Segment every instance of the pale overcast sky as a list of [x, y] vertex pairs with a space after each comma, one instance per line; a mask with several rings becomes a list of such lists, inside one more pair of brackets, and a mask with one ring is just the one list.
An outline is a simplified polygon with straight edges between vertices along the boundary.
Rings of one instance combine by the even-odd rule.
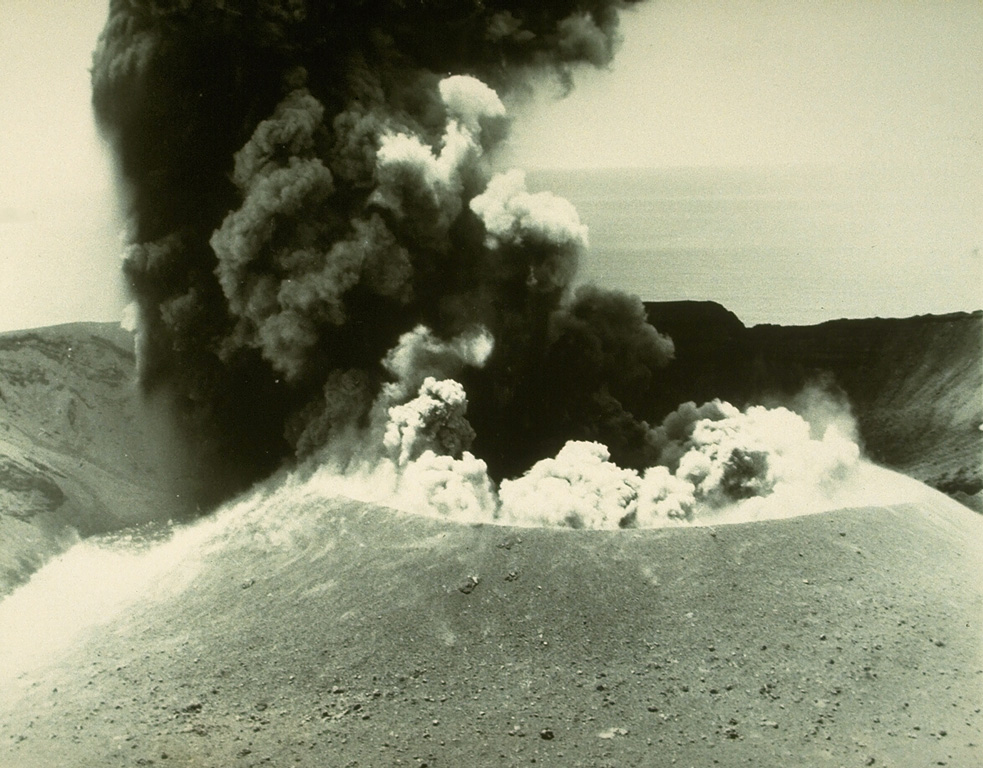
[[89, 70], [93, 47], [103, 24], [108, 6], [106, 0], [0, 0], [0, 288], [0, 330], [37, 326], [84, 319], [117, 319], [125, 302], [119, 275], [120, 233], [124, 225], [116, 205], [111, 163], [94, 127], [90, 104]]
[[[978, 164], [983, 151], [983, 4], [977, 0], [833, 2], [658, 0], [625, 15], [623, 48], [610, 71], [578, 73], [576, 90], [567, 100], [526, 110], [516, 124], [509, 160], [522, 166], [660, 166], [904, 160], [914, 159]], [[85, 319], [116, 320], [125, 301], [119, 276], [120, 234], [124, 226], [113, 190], [112, 165], [91, 121], [88, 70], [92, 50], [106, 14], [107, 0], [0, 0], [0, 330]]]
[[671, 166], [975, 159], [983, 158], [983, 3], [978, 0], [809, 0], [729, 0], [725, 2], [662, 0], [642, 5], [623, 16], [624, 43], [610, 71], [580, 71], [571, 97], [553, 104], [539, 104], [524, 115], [514, 130], [510, 160], [525, 166], [574, 167]]

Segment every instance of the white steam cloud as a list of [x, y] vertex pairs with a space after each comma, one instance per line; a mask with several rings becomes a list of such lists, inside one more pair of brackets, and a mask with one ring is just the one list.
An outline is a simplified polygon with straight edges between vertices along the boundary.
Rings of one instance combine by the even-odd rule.
[[612, 460], [608, 448], [599, 442], [570, 441], [552, 458], [540, 460], [519, 478], [503, 480], [497, 489], [484, 462], [468, 451], [475, 434], [467, 419], [467, 396], [458, 381], [428, 377], [421, 383], [415, 397], [387, 408], [382, 454], [353, 466], [323, 465], [310, 474], [311, 487], [326, 496], [344, 496], [381, 504], [411, 513], [468, 523], [585, 529], [651, 528], [685, 525], [710, 525], [797, 516], [842, 507], [910, 500], [916, 482], [898, 484], [896, 474], [867, 463], [851, 436], [851, 416], [833, 401], [820, 407], [815, 393], [809, 395], [812, 410], [823, 415], [817, 425], [785, 407], [752, 406], [743, 411], [726, 402], [712, 401], [700, 406], [686, 402], [650, 432], [649, 439], [659, 450], [659, 462], [641, 471], [620, 467]]
[[617, 528], [637, 507], [639, 480], [637, 473], [619, 468], [610, 462], [608, 449], [600, 443], [569, 441], [555, 458], [539, 461], [520, 479], [503, 481], [500, 491], [503, 519], [513, 524], [526, 525], [565, 526], [576, 528]]

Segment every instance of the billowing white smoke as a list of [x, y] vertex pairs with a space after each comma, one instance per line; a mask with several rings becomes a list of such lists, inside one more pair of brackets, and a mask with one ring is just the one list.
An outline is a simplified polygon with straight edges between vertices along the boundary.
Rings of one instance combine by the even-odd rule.
[[605, 528], [616, 527], [637, 508], [640, 481], [637, 473], [619, 468], [610, 461], [608, 449], [599, 443], [571, 441], [564, 446], [554, 459], [546, 459], [537, 463], [521, 479], [502, 482], [500, 493], [503, 519], [511, 523], [522, 525], [567, 526], [577, 528]]
[[[383, 453], [346, 469], [343, 481], [334, 468], [328, 466], [320, 473], [320, 481], [327, 481], [330, 489], [342, 480], [340, 492], [364, 499], [386, 503], [404, 510], [462, 520], [491, 520], [496, 516], [497, 502], [486, 464], [467, 451], [476, 434], [466, 418], [467, 400], [464, 388], [454, 379], [439, 379], [429, 376], [420, 384], [417, 396], [407, 402], [389, 405], [382, 439]], [[482, 356], [470, 361], [477, 365], [484, 361]], [[400, 388], [394, 384], [389, 396]], [[364, 487], [372, 489], [367, 496], [363, 491]]]
[[398, 486], [399, 505], [418, 513], [428, 513], [463, 521], [490, 521], [495, 519], [497, 503], [493, 485], [488, 476], [486, 464], [467, 451], [459, 458], [436, 454], [432, 451], [426, 451], [404, 470]]
[[466, 76], [451, 76], [439, 82], [440, 97], [447, 112], [447, 121], [440, 145], [436, 152], [417, 135], [398, 132], [384, 135], [376, 155], [376, 174], [379, 183], [370, 200], [372, 204], [390, 211], [399, 218], [425, 211], [433, 220], [432, 237], [446, 238], [451, 226], [463, 208], [463, 190], [467, 174], [474, 172], [482, 157], [482, 122], [505, 118], [505, 109], [494, 90], [475, 78]]
[[329, 449], [319, 456], [322, 466], [312, 479], [313, 487], [320, 487], [325, 495], [347, 495], [360, 499], [385, 503], [404, 510], [462, 520], [494, 519], [497, 502], [486, 464], [468, 451], [476, 434], [467, 419], [467, 398], [463, 386], [451, 377], [466, 366], [482, 367], [495, 346], [492, 336], [483, 328], [475, 328], [448, 340], [439, 339], [426, 327], [420, 326], [402, 336], [382, 364], [395, 379], [384, 387], [372, 409], [372, 422], [367, 434], [356, 435], [356, 443], [370, 442], [353, 457], [348, 452]]
[[412, 400], [388, 406], [383, 456], [342, 472], [328, 465], [314, 473], [312, 481], [326, 495], [343, 495], [392, 506], [405, 511], [464, 522], [595, 529], [646, 528], [688, 524], [711, 524], [800, 515], [852, 504], [883, 503], [884, 486], [877, 469], [862, 460], [857, 444], [844, 433], [845, 414], [832, 419], [834, 403], [824, 409], [827, 417], [818, 429], [790, 409], [753, 406], [743, 411], [725, 402], [685, 403], [651, 431], [650, 438], [661, 454], [659, 463], [640, 472], [616, 466], [603, 443], [570, 440], [555, 457], [539, 461], [521, 477], [503, 481], [497, 492], [484, 463], [468, 451], [475, 433], [466, 419], [467, 399], [463, 387], [453, 379], [426, 378]]
[[426, 452], [443, 454], [453, 457], [460, 456], [470, 446], [475, 434], [465, 417], [467, 402], [463, 387], [451, 379], [439, 381], [429, 376], [421, 386], [417, 397], [406, 404], [392, 406], [389, 410], [389, 419], [383, 440], [385, 448], [398, 467], [402, 468], [421, 457]]
[[670, 440], [663, 449], [662, 462], [665, 466], [647, 470], [644, 477], [645, 496], [639, 506], [638, 525], [656, 525], [662, 517], [691, 519], [699, 514], [709, 515], [724, 509], [734, 512], [738, 506], [745, 513], [756, 507], [769, 516], [797, 514], [795, 509], [763, 511], [758, 500], [768, 498], [779, 500], [794, 493], [826, 503], [846, 481], [857, 476], [861, 466], [859, 447], [832, 422], [817, 436], [813, 436], [810, 425], [804, 418], [785, 408], [750, 407], [744, 413], [727, 403], [714, 401], [698, 409], [686, 403], [666, 420], [678, 429], [688, 413], [692, 418], [683, 428], [684, 437]]
[[581, 223], [576, 210], [570, 202], [549, 192], [529, 193], [526, 188], [525, 174], [520, 170], [514, 169], [491, 178], [484, 192], [471, 200], [470, 207], [483, 223], [486, 233], [485, 245], [492, 250], [506, 250], [510, 247], [550, 246], [544, 251], [552, 255], [532, 267], [528, 284], [544, 291], [571, 285], [578, 267], [578, 255], [587, 248], [588, 240], [587, 227]]
[[[794, 495], [825, 500], [860, 469], [858, 446], [830, 426], [818, 440], [811, 437], [809, 424], [800, 416], [784, 408], [768, 409], [756, 406], [742, 412], [730, 404], [715, 401], [698, 408], [690, 402], [671, 414], [661, 428], [653, 431], [653, 440], [662, 441], [663, 463], [638, 473], [611, 464], [607, 448], [597, 443], [569, 442], [554, 459], [541, 460], [520, 479], [501, 483], [501, 518], [519, 524], [538, 524], [596, 528], [633, 527], [657, 527], [675, 522], [746, 515], [753, 509], [756, 516], [782, 516], [781, 509], [762, 509], [759, 500], [774, 496], [779, 500]], [[797, 509], [788, 509], [784, 515], [798, 514]]]

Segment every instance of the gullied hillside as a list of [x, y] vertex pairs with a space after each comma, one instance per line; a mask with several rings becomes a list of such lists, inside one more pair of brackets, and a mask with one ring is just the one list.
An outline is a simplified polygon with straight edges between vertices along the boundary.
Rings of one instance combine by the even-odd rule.
[[734, 314], [711, 302], [673, 302], [647, 304], [650, 321], [676, 341], [677, 359], [666, 372], [664, 401], [721, 398], [739, 403], [788, 401], [809, 384], [847, 400], [856, 418], [864, 447], [871, 459], [907, 473], [980, 509], [983, 473], [983, 312], [891, 319], [837, 320], [813, 326], [789, 327], [763, 325], [746, 328]]
[[77, 324], [0, 335], [0, 596], [25, 578], [44, 561], [76, 538], [150, 520], [178, 516], [186, 504], [180, 497], [182, 484], [180, 455], [162, 409], [144, 400], [134, 382], [133, 336], [110, 324]]

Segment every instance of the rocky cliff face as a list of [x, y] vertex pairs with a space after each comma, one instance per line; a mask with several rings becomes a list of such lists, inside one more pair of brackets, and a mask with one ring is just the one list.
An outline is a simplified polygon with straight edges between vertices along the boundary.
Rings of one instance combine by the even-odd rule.
[[734, 314], [711, 302], [648, 303], [647, 310], [652, 323], [676, 341], [677, 358], [666, 373], [666, 391], [659, 399], [701, 401], [717, 397], [738, 403], [787, 401], [808, 385], [816, 385], [849, 402], [857, 421], [861, 439], [871, 459], [901, 471], [980, 508], [983, 473], [983, 312], [891, 319], [837, 320], [813, 326], [787, 327], [765, 325], [746, 328]]
[[135, 385], [132, 336], [109, 324], [76, 324], [32, 331], [0, 334], [0, 596], [76, 538], [160, 518], [175, 517], [188, 510], [180, 492], [185, 483], [175, 436], [170, 430], [162, 404], [147, 402]]

